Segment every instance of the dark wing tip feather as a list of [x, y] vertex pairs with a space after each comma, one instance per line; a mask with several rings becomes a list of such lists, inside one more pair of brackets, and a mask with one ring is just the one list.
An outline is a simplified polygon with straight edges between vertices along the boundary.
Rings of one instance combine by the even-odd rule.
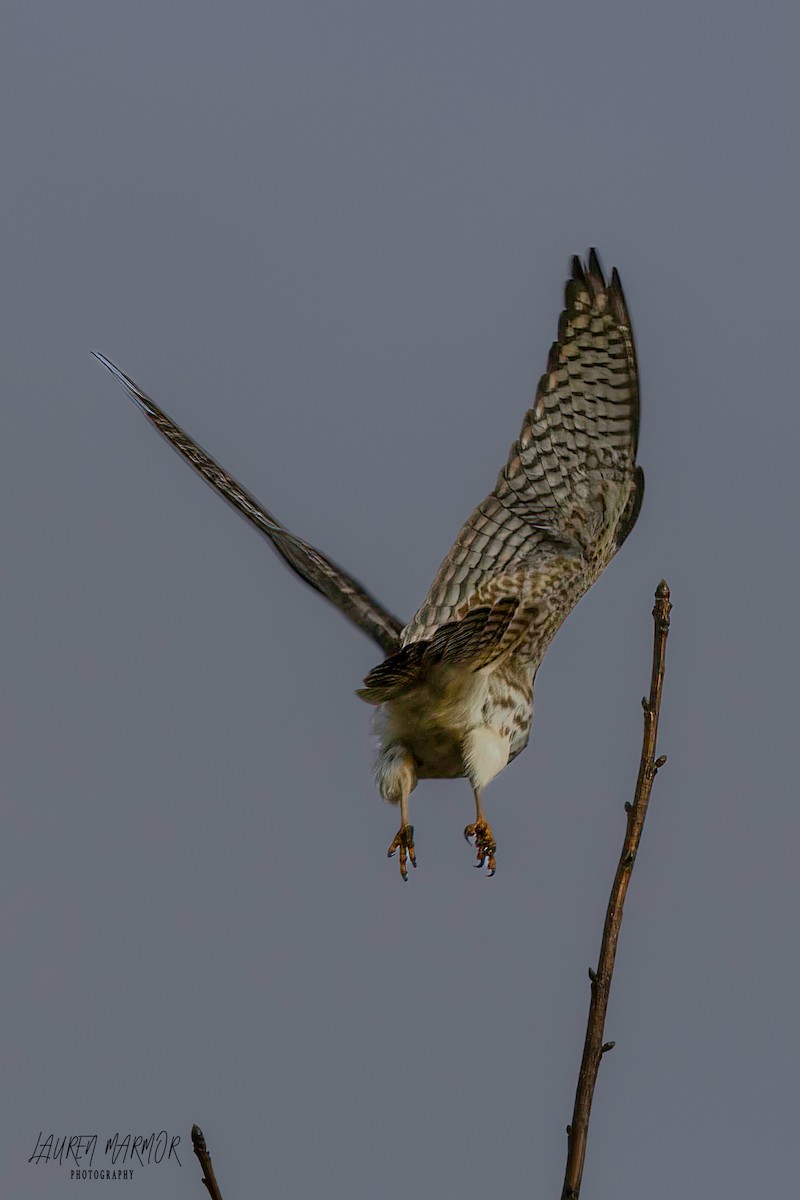
[[[632, 324], [619, 273], [615, 267], [612, 272], [607, 291], [608, 302], [610, 310], [621, 328], [625, 331], [632, 374], [635, 380], [636, 400], [632, 417], [632, 431], [633, 451], [635, 456], [638, 448], [640, 421], [640, 409], [638, 396], [639, 386], [638, 362]], [[640, 485], [643, 489], [643, 477]]]
[[588, 253], [588, 280], [601, 290], [605, 289], [606, 286], [604, 273], [595, 247], [591, 247]]
[[[588, 252], [585, 264], [577, 254], [572, 257], [572, 267], [571, 274], [566, 283], [565, 292], [565, 308], [567, 312], [562, 315], [566, 318], [569, 311], [574, 308], [582, 291], [589, 290], [595, 298], [603, 293], [607, 287], [603, 270], [596, 250], [593, 246]], [[563, 328], [559, 323], [559, 339]]]
[[123, 387], [134, 402], [144, 412], [150, 416], [156, 415], [159, 411], [147, 395], [139, 389], [137, 385], [108, 359], [97, 351], [91, 351], [92, 355], [107, 368]]
[[612, 273], [608, 291], [610, 302], [615, 316], [618, 321], [630, 328], [631, 323], [626, 301], [619, 274], [615, 266]]

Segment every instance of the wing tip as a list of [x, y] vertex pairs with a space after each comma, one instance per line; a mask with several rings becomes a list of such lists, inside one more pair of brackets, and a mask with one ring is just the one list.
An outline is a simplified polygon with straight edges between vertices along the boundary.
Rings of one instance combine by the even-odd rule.
[[612, 273], [608, 289], [609, 300], [611, 304], [614, 314], [619, 321], [629, 327], [631, 323], [623, 288], [618, 270], [614, 266]]
[[106, 357], [100, 353], [94, 350], [90, 352], [101, 364], [105, 366], [126, 391], [129, 397], [146, 415], [151, 416], [157, 415], [157, 411], [152, 402], [138, 386]]
[[597, 251], [595, 247], [590, 247], [587, 260], [588, 267], [587, 274], [589, 281], [593, 283], [598, 290], [603, 290], [607, 287], [602, 266]]
[[571, 274], [570, 278], [575, 282], [581, 284], [585, 284], [586, 280], [583, 263], [580, 257], [576, 254], [572, 256], [571, 269]]
[[[589, 247], [585, 262], [577, 255], [573, 255], [570, 276], [567, 281], [565, 291], [565, 310], [562, 314], [562, 320], [566, 323], [569, 318], [569, 312], [580, 302], [577, 293], [582, 289], [589, 289], [595, 298], [604, 295], [616, 320], [630, 328], [631, 323], [627, 305], [618, 269], [614, 266], [607, 280], [596, 247]], [[560, 339], [562, 330], [560, 325], [559, 334]]]
[[591, 246], [584, 262], [579, 255], [572, 255], [571, 274], [567, 281], [565, 291], [565, 306], [568, 310], [573, 308], [580, 303], [580, 293], [588, 291], [592, 297], [596, 298], [607, 291], [607, 286], [604, 274], [596, 248]]

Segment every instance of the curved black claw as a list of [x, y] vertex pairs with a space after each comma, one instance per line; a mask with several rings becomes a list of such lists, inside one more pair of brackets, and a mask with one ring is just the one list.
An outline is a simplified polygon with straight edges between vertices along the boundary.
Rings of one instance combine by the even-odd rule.
[[414, 827], [408, 823], [400, 828], [388, 850], [387, 857], [392, 858], [399, 848], [400, 854], [399, 864], [401, 874], [404, 881], [408, 881], [407, 859], [409, 859], [416, 870], [417, 865], [414, 842]]
[[480, 820], [466, 826], [464, 833], [465, 839], [469, 842], [473, 837], [478, 860], [475, 866], [479, 869], [486, 866], [489, 878], [495, 875], [496, 869], [496, 847], [491, 828], [486, 820]]

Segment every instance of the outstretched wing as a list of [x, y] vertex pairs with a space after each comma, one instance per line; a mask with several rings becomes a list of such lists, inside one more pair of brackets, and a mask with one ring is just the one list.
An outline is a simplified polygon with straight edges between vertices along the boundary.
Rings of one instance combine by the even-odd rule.
[[[641, 507], [644, 477], [635, 464], [639, 419], [639, 391], [632, 327], [616, 269], [607, 285], [594, 249], [585, 267], [576, 256], [565, 291], [565, 306], [535, 399], [493, 491], [473, 512], [441, 566], [422, 606], [402, 634], [403, 649], [368, 675], [362, 697], [376, 704], [411, 685], [427, 668], [455, 660], [476, 670], [516, 648], [527, 659], [540, 658], [553, 634], [585, 590], [594, 582], [632, 529]], [[473, 618], [473, 610], [487, 611], [486, 620]]]
[[289, 565], [303, 580], [333, 603], [355, 624], [378, 643], [388, 655], [399, 647], [402, 623], [388, 612], [355, 580], [320, 552], [290, 532], [158, 407], [136, 384], [102, 355], [95, 353], [95, 357], [106, 366], [124, 387], [128, 394], [155, 427], [213, 488], [250, 521]]

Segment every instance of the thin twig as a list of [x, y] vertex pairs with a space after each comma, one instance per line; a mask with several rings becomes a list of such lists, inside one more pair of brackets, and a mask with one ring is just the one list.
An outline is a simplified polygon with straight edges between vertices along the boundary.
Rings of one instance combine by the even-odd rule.
[[614, 1042], [603, 1043], [604, 1027], [624, 903], [644, 824], [653, 781], [657, 772], [666, 761], [666, 756], [655, 759], [656, 743], [664, 677], [666, 641], [669, 629], [670, 591], [663, 579], [655, 592], [654, 621], [654, 644], [650, 696], [642, 701], [644, 713], [644, 738], [639, 771], [633, 805], [626, 803], [627, 823], [625, 838], [611, 892], [604, 925], [597, 970], [589, 969], [591, 984], [591, 1000], [584, 1049], [579, 1074], [572, 1120], [568, 1128], [568, 1154], [561, 1200], [578, 1200], [584, 1166], [592, 1101], [601, 1059], [614, 1046]]
[[212, 1200], [223, 1200], [216, 1180], [210, 1155], [202, 1131], [196, 1124], [192, 1126], [191, 1136], [194, 1152], [200, 1163], [203, 1173], [203, 1182]]

